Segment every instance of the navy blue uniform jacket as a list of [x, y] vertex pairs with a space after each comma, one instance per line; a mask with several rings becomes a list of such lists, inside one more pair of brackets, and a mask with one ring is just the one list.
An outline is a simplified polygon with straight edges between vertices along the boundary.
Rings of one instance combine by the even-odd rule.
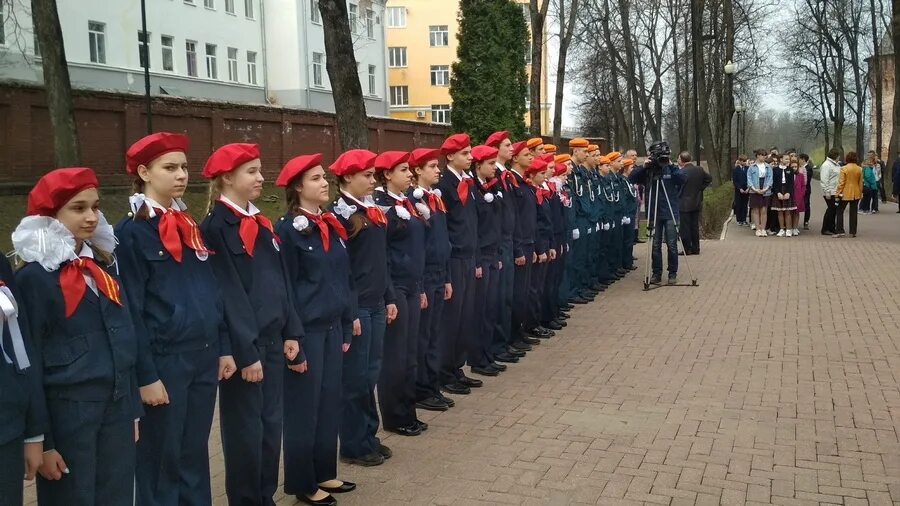
[[394, 198], [386, 192], [376, 190], [374, 194], [375, 201], [382, 209], [386, 208], [385, 214], [388, 220], [387, 235], [388, 262], [393, 284], [395, 289], [401, 289], [407, 294], [424, 293], [425, 247], [426, 224], [423, 217], [417, 215], [412, 215], [407, 219], [403, 219], [398, 215], [396, 206], [403, 202]]
[[158, 233], [159, 219], [159, 215], [153, 218], [145, 219], [126, 217], [116, 225], [115, 232], [119, 242], [117, 254], [121, 276], [128, 293], [129, 302], [141, 348], [138, 366], [138, 379], [141, 387], [159, 380], [151, 354], [168, 354], [199, 350], [211, 347], [217, 348], [221, 357], [231, 354], [228, 330], [223, 318], [223, 303], [218, 283], [209, 260], [201, 261], [194, 251], [183, 245], [182, 263], [175, 262], [163, 246]]
[[223, 296], [225, 321], [228, 328], [232, 353], [238, 368], [244, 368], [262, 359], [257, 346], [266, 346], [289, 339], [299, 340], [303, 335], [303, 328], [288, 289], [285, 264], [279, 245], [272, 233], [265, 227], [259, 225], [252, 258], [246, 251], [239, 235], [239, 229], [242, 218], [238, 216], [222, 202], [216, 202], [211, 211], [201, 225], [201, 230], [209, 248], [217, 253], [209, 257]]
[[[45, 433], [49, 428], [46, 405], [44, 401], [40, 370], [40, 358], [35, 351], [30, 338], [28, 322], [11, 267], [5, 258], [0, 258], [0, 279], [11, 291], [19, 310], [18, 323], [23, 336], [28, 357], [32, 365], [24, 370], [19, 370], [17, 364], [9, 364], [0, 357], [0, 447], [17, 439], [31, 438]], [[3, 340], [3, 349], [12, 350], [11, 336], [8, 324], [3, 320], [0, 336]]]
[[[449, 261], [451, 250], [446, 213], [436, 209], [432, 211], [429, 207], [430, 215], [428, 219], [425, 234], [425, 261], [424, 276], [426, 289], [431, 289], [450, 282], [449, 273]], [[412, 201], [414, 205], [421, 204], [428, 206], [428, 196], [423, 192], [423, 198], [418, 200], [415, 196], [415, 189], [411, 188], [407, 193], [407, 197]], [[443, 198], [436, 195], [438, 199]]]
[[[515, 231], [516, 219], [516, 211], [514, 199], [510, 198], [509, 194], [513, 191], [515, 187], [506, 183], [502, 178], [498, 184], [502, 185], [502, 191], [505, 197], [500, 203], [501, 217], [501, 237], [504, 242], [511, 242]], [[502, 172], [498, 167], [495, 172], [495, 177], [500, 178]]]
[[469, 186], [467, 204], [462, 206], [457, 190], [460, 179], [448, 168], [444, 168], [437, 187], [442, 191], [442, 197], [448, 210], [447, 217], [449, 236], [451, 244], [451, 257], [458, 259], [472, 259], [476, 258], [478, 226], [476, 205], [477, 193], [473, 185]]
[[535, 246], [537, 223], [537, 205], [536, 198], [533, 188], [528, 185], [518, 173], [513, 172], [513, 176], [518, 183], [518, 187], [513, 187], [510, 192], [513, 198], [516, 215], [516, 224], [513, 239], [513, 258], [526, 257], [526, 263], [531, 260], [530, 256], [535, 252]]
[[352, 288], [352, 274], [349, 255], [345, 244], [334, 230], [329, 230], [329, 250], [325, 252], [318, 227], [311, 222], [308, 228], [298, 231], [293, 224], [295, 216], [289, 212], [279, 220], [275, 227], [276, 232], [281, 239], [287, 270], [288, 283], [292, 287], [294, 304], [305, 329], [310, 332], [320, 332], [328, 330], [331, 325], [339, 321], [342, 325], [344, 343], [351, 343], [352, 323], [357, 317], [357, 309]]
[[[64, 301], [59, 281], [60, 269], [49, 272], [36, 262], [29, 262], [16, 273], [16, 282], [20, 292], [25, 315], [37, 353], [32, 363], [41, 374], [45, 397], [85, 401], [108, 401], [129, 398], [133, 406], [130, 416], [135, 419], [143, 413], [140, 400], [135, 369], [139, 350], [139, 344], [125, 290], [120, 290], [123, 305], [119, 306], [101, 294], [97, 295], [88, 287], [73, 314], [66, 319]], [[53, 431], [56, 425], [64, 422], [50, 420], [51, 428], [45, 435], [44, 450], [54, 449]], [[117, 279], [120, 288], [124, 288], [121, 280]], [[115, 279], [115, 272], [108, 272]]]
[[500, 243], [502, 232], [502, 223], [506, 194], [502, 189], [500, 181], [496, 181], [490, 189], [484, 190], [481, 182], [477, 180], [478, 188], [477, 196], [478, 226], [478, 247], [479, 251], [478, 258], [479, 265], [494, 263], [498, 260]]

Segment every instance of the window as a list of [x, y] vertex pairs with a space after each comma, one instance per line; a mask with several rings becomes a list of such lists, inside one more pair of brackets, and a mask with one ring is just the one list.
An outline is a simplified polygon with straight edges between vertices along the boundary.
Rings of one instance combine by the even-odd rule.
[[450, 105], [432, 105], [432, 123], [449, 124], [450, 122]]
[[368, 38], [375, 38], [374, 21], [374, 12], [370, 9], [366, 9], [366, 33]]
[[235, 14], [235, 5], [234, 0], [225, 0], [225, 9], [226, 13], [233, 14]]
[[191, 6], [195, 5], [194, 2], [194, 0], [184, 0], [184, 3], [186, 4], [193, 5]]
[[390, 89], [390, 102], [392, 106], [404, 106], [408, 105], [408, 86], [391, 86]]
[[406, 28], [406, 11], [405, 7], [387, 7], [387, 22], [388, 28]]
[[105, 24], [92, 21], [88, 21], [89, 28], [90, 62], [105, 64], [106, 62], [105, 45]]
[[355, 4], [349, 4], [349, 21], [351, 33], [356, 33], [357, 29], [358, 17], [358, 6]]
[[186, 51], [186, 69], [189, 76], [197, 77], [198, 75], [197, 55], [196, 50], [196, 42], [190, 41], [186, 41], [185, 47]]
[[429, 38], [431, 47], [439, 47], [448, 46], [449, 40], [448, 25], [429, 26]]
[[256, 59], [257, 55], [256, 52], [247, 51], [247, 65], [248, 81], [250, 84], [257, 85], [257, 78]]
[[37, 33], [33, 33], [33, 52], [35, 57], [39, 57], [41, 56], [41, 52], [39, 39]]
[[254, 0], [244, 0], [245, 14], [246, 17], [250, 19], [254, 19]]
[[393, 68], [407, 67], [407, 47], [389, 47], [389, 66]]
[[216, 54], [217, 46], [213, 44], [205, 44], [206, 56], [206, 63], [207, 77], [211, 79], [217, 79], [217, 63]]
[[228, 77], [229, 81], [238, 82], [238, 49], [229, 47], [227, 50], [228, 54]]
[[215, 0], [204, 0], [204, 6], [208, 9], [215, 9]]
[[376, 88], [376, 65], [368, 65], [368, 89], [369, 95], [377, 95]]
[[310, 0], [310, 18], [313, 23], [317, 24], [321, 24], [321, 15], [318, 4], [318, 0]]
[[324, 54], [320, 53], [314, 52], [312, 56], [313, 85], [319, 87], [323, 87], [323, 72]]
[[[147, 67], [148, 68], [150, 67], [149, 52], [149, 35], [139, 30], [138, 35], [139, 63], [141, 68]], [[145, 40], [147, 44], [145, 47]]]
[[449, 86], [449, 66], [445, 65], [433, 65], [430, 67], [431, 81], [431, 86]]
[[174, 71], [174, 67], [173, 48], [174, 40], [172, 36], [161, 35], [162, 57], [162, 62], [163, 70], [168, 71]]

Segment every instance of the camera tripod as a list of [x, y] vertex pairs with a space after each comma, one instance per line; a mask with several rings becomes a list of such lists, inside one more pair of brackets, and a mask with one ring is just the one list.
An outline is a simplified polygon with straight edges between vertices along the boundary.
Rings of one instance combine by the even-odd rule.
[[[679, 222], [674, 217], [674, 212], [665, 186], [662, 180], [662, 175], [661, 170], [655, 174], [651, 174], [651, 181], [648, 187], [648, 197], [654, 194], [652, 214], [648, 208], [648, 226], [647, 249], [648, 251], [646, 269], [646, 274], [644, 280], [644, 291], [647, 291], [664, 286], [699, 286], [698, 280], [693, 274], [680, 234]], [[660, 195], [664, 196], [669, 214], [669, 219], [673, 220], [676, 239], [676, 250], [685, 251], [684, 259], [678, 262], [683, 263], [687, 268], [688, 273], [691, 279], [691, 283], [659, 284], [650, 284], [651, 277], [652, 257], [657, 215], [660, 199]], [[655, 194], [649, 192], [649, 189], [655, 186]], [[652, 215], [653, 221], [649, 220]], [[663, 229], [661, 233], [666, 233]]]

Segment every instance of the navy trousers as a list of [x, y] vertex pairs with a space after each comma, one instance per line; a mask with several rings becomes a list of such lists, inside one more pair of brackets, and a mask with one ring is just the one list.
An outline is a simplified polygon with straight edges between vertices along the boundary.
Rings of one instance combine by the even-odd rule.
[[[37, 492], [38, 502], [41, 506], [98, 505], [129, 505], [133, 502], [136, 447], [134, 440], [135, 398], [126, 396], [114, 401], [83, 401], [55, 398], [50, 394], [47, 400], [49, 416], [53, 423], [53, 436], [56, 449], [63, 459], [70, 472], [62, 475], [60, 480], [46, 480], [37, 474]], [[21, 479], [22, 468], [18, 468], [17, 478]], [[145, 436], [142, 429], [141, 440]]]
[[469, 341], [466, 330], [471, 328], [474, 306], [474, 275], [475, 263], [474, 258], [468, 259], [451, 258], [449, 262], [450, 277], [453, 288], [453, 296], [445, 305], [442, 323], [445, 338], [441, 342], [441, 366], [439, 374], [439, 378], [442, 384], [449, 384], [454, 383], [462, 377], [462, 367], [465, 363]]
[[430, 283], [426, 281], [426, 292], [428, 299], [428, 307], [421, 311], [419, 324], [417, 353], [418, 357], [416, 372], [415, 399], [419, 401], [435, 396], [439, 393], [440, 384], [438, 376], [440, 367], [439, 348], [442, 330], [441, 328], [444, 305], [444, 282]]
[[[560, 276], [560, 268], [563, 259], [559, 256], [554, 260], [550, 261], [548, 255], [548, 262], [546, 265], [546, 270], [545, 281], [543, 285], [541, 293], [540, 312], [540, 323], [547, 323], [554, 319], [558, 316], [558, 299]], [[557, 255], [559, 255], [559, 247], [556, 244]]]
[[528, 288], [529, 297], [527, 306], [528, 310], [525, 320], [525, 329], [532, 329], [540, 324], [540, 319], [542, 312], [543, 293], [549, 261], [541, 263], [535, 263], [532, 267], [531, 275], [529, 279], [529, 290]]
[[283, 390], [285, 362], [281, 337], [266, 345], [257, 347], [263, 368], [263, 381], [258, 383], [245, 382], [238, 371], [231, 378], [220, 383], [219, 411], [223, 453], [224, 457], [226, 495], [230, 504], [243, 505], [274, 505], [273, 496], [277, 489], [283, 417]]
[[153, 355], [157, 370], [169, 396], [170, 404], [156, 407], [145, 406], [145, 413], [140, 422], [141, 431], [137, 447], [138, 459], [136, 477], [138, 506], [180, 506], [209, 505], [211, 501], [208, 444], [216, 398], [219, 350], [215, 347], [178, 353]]
[[468, 355], [468, 364], [473, 367], [485, 367], [494, 362], [494, 354], [492, 350], [495, 326], [498, 319], [500, 272], [498, 268], [498, 260], [491, 262], [481, 262], [482, 278], [475, 280], [475, 297], [476, 301], [473, 320], [476, 324], [470, 349]]
[[359, 317], [361, 325], [361, 335], [353, 337], [353, 342], [348, 352], [343, 355], [343, 409], [340, 428], [340, 450], [342, 457], [355, 458], [370, 454], [378, 450], [380, 442], [376, 435], [379, 424], [378, 412], [375, 399], [375, 387], [381, 371], [383, 346], [386, 324], [384, 303], [370, 308], [359, 308]]
[[570, 271], [570, 286], [573, 294], [577, 294], [589, 286], [590, 274], [587, 256], [588, 236], [584, 228], [579, 228], [579, 239], [572, 241], [569, 273]]
[[503, 267], [498, 273], [496, 320], [494, 326], [494, 332], [491, 350], [494, 356], [506, 351], [509, 345], [512, 344], [511, 331], [512, 326], [513, 294], [515, 283], [515, 268], [512, 250], [512, 240], [502, 242], [500, 250], [500, 257]]
[[515, 265], [514, 292], [514, 298], [512, 312], [512, 323], [511, 334], [513, 342], [520, 341], [524, 335], [524, 331], [528, 318], [529, 311], [530, 289], [531, 277], [533, 266], [538, 264], [532, 264], [531, 251], [525, 254], [526, 260], [523, 266]]
[[0, 446], [0, 495], [3, 499], [3, 504], [11, 506], [21, 506], [23, 503], [23, 471], [24, 467], [23, 446], [23, 440], [19, 438]]
[[384, 341], [383, 364], [377, 389], [383, 424], [386, 429], [393, 429], [412, 426], [416, 421], [415, 404], [416, 400], [417, 354], [419, 325], [421, 312], [420, 295], [417, 291], [397, 288], [397, 297], [398, 317], [386, 329]]
[[341, 417], [341, 380], [343, 365], [342, 349], [343, 331], [339, 321], [322, 328], [305, 328], [303, 346], [308, 362], [308, 370], [301, 375], [284, 367], [284, 492], [288, 495], [314, 495], [320, 483], [337, 478], [337, 443]]

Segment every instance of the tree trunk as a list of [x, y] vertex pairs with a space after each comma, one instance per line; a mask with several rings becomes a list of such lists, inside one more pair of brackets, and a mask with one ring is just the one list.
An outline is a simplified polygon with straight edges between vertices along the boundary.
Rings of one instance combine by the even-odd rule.
[[[724, 91], [724, 110], [720, 112], [722, 116], [721, 129], [721, 137], [724, 146], [719, 155], [717, 172], [718, 176], [717, 185], [724, 180], [728, 180], [729, 176], [725, 171], [730, 171], [732, 154], [731, 146], [732, 134], [732, 120], [734, 116], [734, 75], [726, 77]], [[734, 58], [735, 27], [732, 6], [732, 2], [725, 0], [723, 4], [723, 21], [725, 32], [725, 62], [733, 62]]]
[[326, 66], [334, 100], [336, 123], [341, 151], [368, 148], [368, 138], [367, 117], [350, 28], [346, 2], [342, 0], [318, 0], [323, 25], [326, 56]]
[[880, 42], [878, 34], [878, 25], [877, 20], [881, 12], [876, 10], [875, 0], [870, 0], [871, 22], [874, 51], [873, 54], [873, 76], [875, 111], [874, 110], [875, 124], [875, 150], [879, 158], [884, 158], [882, 137], [883, 133], [883, 94], [882, 71], [880, 52]]
[[530, 120], [529, 131], [535, 137], [542, 135], [541, 126], [542, 99], [541, 92], [543, 42], [544, 27], [550, 0], [542, 0], [541, 5], [538, 5], [538, 0], [530, 0], [531, 34], [532, 38], [530, 92], [529, 115]]
[[569, 49], [574, 31], [579, 0], [570, 0], [570, 10], [567, 16], [564, 0], [559, 0], [559, 16], [560, 36], [554, 107], [553, 130], [553, 145], [559, 145], [561, 137], [561, 130], [564, 90], [567, 58]]
[[629, 19], [630, 15], [630, 5], [628, 0], [618, 0], [626, 61], [625, 75], [627, 87], [630, 93], [632, 120], [632, 145], [639, 149], [646, 144], [644, 137], [645, 131], [642, 109], [642, 99], [639, 91], [636, 77], [637, 71], [633, 41], [631, 35]]
[[[893, 49], [894, 47], [893, 56], [894, 78], [894, 83], [900, 83], [900, 0], [892, 0], [892, 18], [891, 23], [892, 29]], [[895, 91], [893, 101], [893, 111], [892, 116], [894, 128], [893, 129], [890, 143], [889, 158], [890, 161], [896, 160], [900, 151], [900, 124], [900, 94]]]
[[694, 157], [697, 164], [700, 165], [701, 155], [701, 141], [699, 88], [703, 80], [701, 75], [703, 63], [702, 50], [702, 18], [703, 0], [691, 0], [691, 34], [693, 75], [691, 108], [694, 137]]
[[77, 132], [77, 124], [75, 120], [71, 86], [61, 29], [55, 0], [32, 0], [32, 16], [40, 47], [45, 88], [53, 138], [55, 164], [60, 167], [68, 167], [80, 165], [80, 155]]
[[[678, 47], [678, 37], [677, 33], [673, 37], [673, 63], [675, 75], [676, 120], [677, 132], [679, 142], [679, 146], [683, 149], [686, 147], [687, 141], [685, 126], [683, 119], [683, 99], [682, 94], [683, 90], [681, 80], [681, 64], [682, 60], [679, 54]], [[677, 31], [679, 17], [678, 12], [681, 3], [677, 1], [675, 6], [672, 10], [673, 17], [672, 22], [673, 31]]]

